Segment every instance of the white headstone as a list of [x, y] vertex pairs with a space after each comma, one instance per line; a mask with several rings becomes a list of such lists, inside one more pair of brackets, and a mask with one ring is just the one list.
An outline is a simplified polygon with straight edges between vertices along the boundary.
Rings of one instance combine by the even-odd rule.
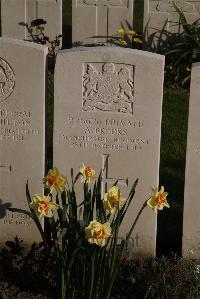
[[183, 253], [184, 257], [199, 258], [200, 256], [200, 242], [199, 238], [200, 226], [200, 220], [199, 216], [200, 204], [198, 197], [200, 190], [200, 124], [200, 120], [199, 116], [200, 112], [200, 63], [195, 63], [192, 68], [191, 85], [190, 89], [189, 112], [188, 128], [187, 147], [186, 162], [185, 181], [184, 204], [183, 227], [183, 238], [182, 243]]
[[[153, 42], [156, 46], [159, 41], [160, 37], [165, 40], [166, 36], [165, 32], [171, 33], [175, 33], [182, 32], [182, 28], [180, 24], [179, 16], [174, 7], [173, 2], [182, 10], [188, 22], [191, 23], [198, 19], [200, 16], [200, 0], [144, 0], [144, 30], [146, 30], [146, 39], [150, 41], [153, 36]], [[161, 30], [163, 32], [161, 35]]]
[[[55, 95], [54, 144], [54, 165], [60, 169], [62, 173], [70, 172], [72, 166], [77, 173], [82, 163], [89, 165], [98, 172], [106, 164], [102, 188], [104, 192], [118, 179], [118, 184], [123, 194], [127, 195], [134, 181], [139, 177], [139, 182], [135, 197], [128, 213], [121, 232], [121, 236], [125, 236], [141, 206], [151, 193], [151, 186], [158, 186], [160, 147], [160, 140], [164, 60], [163, 56], [141, 51], [120, 48], [99, 47], [95, 48], [82, 48], [78, 50], [61, 50], [57, 57], [55, 76]], [[134, 252], [139, 255], [155, 255], [156, 233], [156, 216], [152, 210], [146, 208], [132, 236], [131, 242], [134, 246]]]
[[39, 234], [31, 219], [22, 214], [6, 211], [6, 216], [4, 217], [5, 209], [10, 202], [12, 208], [20, 208], [28, 210], [26, 198], [26, 183], [28, 179], [29, 184], [30, 194], [42, 194], [43, 190], [42, 179], [44, 175], [45, 155], [45, 83], [46, 59], [48, 51], [48, 47], [14, 39], [0, 38], [0, 211], [0, 240], [1, 244], [8, 240], [12, 240], [16, 235], [26, 242], [30, 244], [39, 239]]
[[[72, 3], [72, 41], [74, 44], [79, 43], [83, 44], [104, 43], [107, 41], [108, 36], [116, 35], [119, 28], [128, 24], [132, 27], [133, 25], [133, 8], [134, 0], [73, 0]], [[102, 38], [94, 38], [97, 36], [102, 36]]]
[[62, 34], [62, 0], [1, 0], [1, 12], [2, 34], [3, 37], [9, 37], [26, 40], [31, 40], [30, 35], [27, 30], [25, 26], [18, 24], [21, 23], [26, 23], [30, 26], [31, 22], [35, 19], [44, 19], [48, 24], [44, 25], [45, 31], [44, 30], [45, 35], [49, 36], [51, 40], [55, 39], [56, 35]]

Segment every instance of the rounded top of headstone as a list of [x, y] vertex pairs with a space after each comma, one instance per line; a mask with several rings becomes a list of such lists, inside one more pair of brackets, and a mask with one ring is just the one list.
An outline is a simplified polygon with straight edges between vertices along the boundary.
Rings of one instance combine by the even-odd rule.
[[141, 50], [126, 48], [118, 47], [98, 46], [96, 47], [78, 47], [70, 49], [66, 49], [58, 51], [58, 56], [69, 53], [70, 54], [75, 54], [80, 55], [83, 53], [88, 53], [86, 52], [92, 53], [97, 52], [102, 55], [103, 54], [104, 54], [105, 62], [107, 62], [106, 59], [107, 58], [106, 54], [111, 55], [111, 53], [117, 54], [118, 53], [122, 53], [124, 58], [128, 55], [137, 56], [141, 56], [164, 61], [166, 56], [159, 54]]
[[9, 44], [16, 45], [24, 47], [29, 48], [37, 49], [42, 51], [46, 54], [48, 54], [48, 46], [44, 45], [41, 45], [33, 42], [20, 40], [11, 38], [0, 37], [0, 44]]

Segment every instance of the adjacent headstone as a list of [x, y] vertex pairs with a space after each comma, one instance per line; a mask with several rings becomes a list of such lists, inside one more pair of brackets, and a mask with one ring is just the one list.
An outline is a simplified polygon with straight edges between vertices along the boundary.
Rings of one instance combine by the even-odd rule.
[[162, 45], [162, 40], [165, 40], [169, 35], [167, 37], [167, 33], [175, 33], [182, 32], [182, 27], [180, 26], [180, 22], [178, 13], [177, 13], [173, 4], [174, 3], [182, 10], [188, 22], [191, 23], [198, 19], [200, 16], [200, 0], [144, 0], [144, 31], [146, 34], [146, 40], [153, 40], [153, 44], [156, 45], [161, 43]]
[[2, 33], [2, 37], [8, 37], [20, 39], [25, 40], [31, 40], [30, 35], [26, 27], [22, 24], [19, 23], [26, 23], [29, 27], [34, 19], [43, 19], [48, 23], [44, 25], [45, 30], [44, 33], [52, 40], [54, 40], [56, 36], [62, 34], [62, 0], [1, 0], [1, 11]]
[[22, 239], [27, 243], [31, 244], [35, 241], [39, 240], [39, 234], [31, 219], [26, 215], [11, 212], [6, 210], [7, 207], [19, 208], [28, 210], [26, 198], [26, 183], [28, 179], [29, 184], [30, 194], [42, 194], [43, 190], [42, 179], [44, 175], [45, 155], [45, 82], [46, 60], [48, 49], [46, 46], [39, 45], [14, 39], [0, 38], [0, 239], [1, 245], [8, 240], [12, 240], [16, 235]]
[[[112, 36], [117, 34], [117, 30], [122, 27], [122, 25], [126, 27], [128, 24], [132, 29], [133, 25], [133, 8], [134, 0], [73, 0], [72, 3], [72, 36], [73, 44], [87, 44], [102, 43], [106, 43], [108, 39], [107, 36]], [[103, 38], [97, 38], [97, 36], [101, 37]]]
[[188, 130], [187, 145], [186, 164], [185, 181], [184, 204], [183, 229], [183, 242], [182, 240], [183, 256], [185, 257], [196, 258], [200, 258], [200, 241], [199, 237], [200, 229], [200, 220], [199, 216], [200, 206], [200, 202], [198, 199], [198, 195], [200, 191], [200, 128], [200, 121], [199, 117], [200, 111], [199, 91], [200, 83], [200, 63], [195, 63], [192, 68], [191, 85], [190, 89], [189, 112]]
[[[82, 164], [89, 165], [96, 170], [97, 174], [105, 166], [102, 189], [104, 193], [117, 180], [123, 194], [127, 195], [134, 181], [139, 177], [139, 182], [135, 197], [127, 215], [121, 233], [121, 237], [125, 236], [131, 225], [137, 213], [146, 199], [152, 194], [151, 186], [158, 186], [160, 146], [163, 80], [164, 68], [164, 56], [135, 50], [109, 47], [99, 47], [95, 48], [80, 48], [76, 50], [61, 50], [57, 57], [55, 73], [55, 102], [54, 137], [54, 165], [59, 168], [61, 172], [69, 175], [71, 166], [76, 174]], [[134, 253], [140, 255], [155, 255], [156, 235], [156, 214], [146, 207], [132, 236], [131, 243], [134, 248]], [[77, 191], [81, 183], [77, 182]]]

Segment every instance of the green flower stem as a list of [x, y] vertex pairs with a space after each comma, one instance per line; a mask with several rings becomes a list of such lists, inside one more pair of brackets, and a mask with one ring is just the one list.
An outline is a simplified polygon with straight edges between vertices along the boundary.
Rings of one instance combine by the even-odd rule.
[[62, 292], [62, 299], [66, 299], [66, 280], [65, 273], [64, 273], [65, 271], [62, 266], [62, 279], [61, 277], [62, 281], [62, 286], [61, 284]]
[[89, 265], [89, 276], [88, 283], [87, 287], [89, 291], [88, 291], [86, 299], [90, 299], [92, 298], [93, 288], [94, 281], [95, 265], [95, 248], [92, 250], [91, 257]]

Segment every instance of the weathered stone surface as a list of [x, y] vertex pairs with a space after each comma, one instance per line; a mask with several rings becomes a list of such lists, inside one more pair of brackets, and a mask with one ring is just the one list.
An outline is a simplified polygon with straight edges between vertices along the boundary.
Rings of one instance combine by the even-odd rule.
[[26, 23], [30, 26], [31, 22], [35, 19], [43, 18], [48, 24], [44, 25], [45, 31], [44, 30], [45, 35], [49, 36], [51, 40], [55, 39], [56, 35], [62, 34], [62, 0], [1, 0], [1, 11], [2, 33], [2, 37], [9, 37], [28, 40], [31, 39], [29, 34], [25, 26], [18, 24], [21, 23]]
[[16, 208], [28, 209], [26, 199], [26, 182], [29, 181], [30, 194], [43, 193], [42, 178], [44, 176], [45, 142], [45, 81], [46, 59], [48, 51], [48, 47], [13, 39], [1, 38], [0, 41], [0, 212], [0, 243], [13, 239], [16, 235], [24, 240], [25, 242], [30, 244], [35, 241], [39, 240], [39, 234], [35, 226], [29, 218], [25, 215], [10, 212], [4, 210], [9, 206]]
[[200, 111], [199, 93], [200, 81], [200, 63], [195, 63], [192, 68], [192, 72], [190, 92], [189, 109], [188, 131], [187, 144], [186, 164], [185, 179], [184, 205], [183, 228], [183, 239], [182, 243], [183, 253], [184, 257], [199, 258], [200, 256], [200, 242], [199, 238], [200, 228], [200, 217], [199, 219], [200, 202], [198, 199], [198, 195], [200, 191], [200, 183], [199, 185], [200, 177], [200, 137], [199, 133], [200, 121], [199, 117]]
[[[78, 50], [64, 50], [58, 54], [55, 73], [55, 94], [54, 145], [54, 164], [64, 173], [69, 175], [71, 166], [77, 173], [82, 163], [89, 165], [98, 172], [106, 164], [102, 189], [103, 193], [117, 180], [123, 194], [127, 195], [134, 181], [139, 177], [139, 182], [136, 194], [125, 221], [120, 235], [124, 237], [132, 223], [134, 218], [144, 202], [151, 194], [151, 186], [158, 186], [160, 146], [160, 134], [162, 103], [162, 98], [164, 58], [160, 55], [134, 50], [117, 48], [99, 47], [96, 48], [82, 48]], [[134, 246], [134, 252], [139, 255], [155, 255], [156, 233], [156, 215], [150, 209], [146, 208], [133, 234], [131, 242]], [[76, 187], [79, 193], [80, 182], [78, 182]]]
[[[133, 8], [134, 0], [74, 0], [72, 3], [72, 40], [74, 44], [78, 43], [85, 44], [102, 43], [106, 43], [108, 36], [116, 35], [119, 28], [123, 25], [129, 24], [132, 28], [133, 24]], [[102, 36], [102, 38], [94, 38], [97, 36]]]
[[146, 40], [150, 40], [153, 39], [152, 46], [155, 46], [161, 42], [161, 47], [163, 40], [170, 36], [170, 33], [177, 33], [182, 31], [182, 27], [180, 25], [179, 17], [173, 5], [173, 1], [179, 8], [181, 8], [186, 17], [187, 21], [192, 23], [200, 17], [199, 11], [200, 7], [200, 0], [160, 0], [162, 1], [156, 0], [144, 0], [144, 30], [146, 30]]

